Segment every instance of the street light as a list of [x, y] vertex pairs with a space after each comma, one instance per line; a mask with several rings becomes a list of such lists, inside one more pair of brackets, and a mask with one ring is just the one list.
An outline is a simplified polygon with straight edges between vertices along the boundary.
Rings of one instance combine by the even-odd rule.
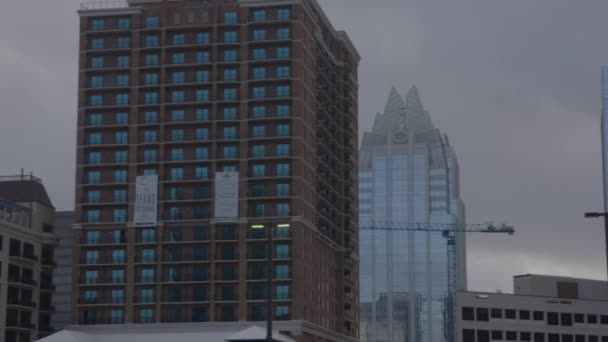
[[608, 267], [608, 212], [586, 212], [584, 216], [586, 218], [595, 218], [604, 217], [605, 236], [606, 242], [606, 249], [607, 269]]
[[[272, 227], [268, 225], [267, 240], [268, 245], [267, 266], [267, 309], [266, 307], [267, 315], [267, 331], [266, 342], [273, 342], [272, 331], [272, 259]], [[251, 229], [264, 229], [266, 225], [260, 224], [251, 225]]]

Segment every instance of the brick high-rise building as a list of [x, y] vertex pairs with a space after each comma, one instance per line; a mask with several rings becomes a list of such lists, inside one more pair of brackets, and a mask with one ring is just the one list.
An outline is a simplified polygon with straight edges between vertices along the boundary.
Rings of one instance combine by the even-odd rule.
[[[266, 279], [269, 273], [273, 279], [273, 318], [278, 321], [300, 322], [329, 340], [357, 339], [358, 316], [357, 149], [357, 70], [360, 57], [346, 34], [335, 30], [315, 0], [225, 0], [191, 1], [131, 0], [124, 3], [114, 1], [83, 4], [80, 13], [80, 45], [77, 173], [74, 265], [73, 324], [257, 321], [266, 320]], [[135, 210], [139, 180], [148, 182], [148, 212]], [[267, 268], [268, 245], [265, 234], [272, 232], [272, 269]], [[230, 198], [233, 188], [223, 177], [238, 178], [238, 191]], [[140, 215], [151, 214], [153, 219], [142, 223]]]

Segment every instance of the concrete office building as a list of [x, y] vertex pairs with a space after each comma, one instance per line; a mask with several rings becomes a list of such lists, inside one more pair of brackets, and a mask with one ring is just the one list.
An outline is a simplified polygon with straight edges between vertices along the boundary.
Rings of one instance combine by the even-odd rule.
[[72, 251], [74, 247], [72, 236], [72, 228], [74, 217], [74, 212], [56, 212], [55, 219], [55, 227], [54, 232], [58, 240], [58, 244], [54, 251], [56, 266], [53, 276], [53, 282], [55, 286], [55, 293], [53, 297], [53, 313], [51, 317], [52, 326], [56, 331], [61, 330], [71, 324], [71, 315], [72, 309], [71, 305], [72, 289], [72, 270], [73, 266], [72, 259]]
[[556, 342], [608, 342], [608, 282], [600, 281], [552, 276], [530, 275], [514, 277], [514, 294], [467, 292], [459, 292], [457, 296], [458, 342], [513, 341]]
[[50, 321], [52, 310], [51, 304], [53, 292], [52, 276], [54, 267], [53, 250], [56, 240], [53, 233], [54, 215], [54, 208], [40, 179], [26, 175], [0, 177], [0, 266], [2, 270], [0, 274], [0, 340], [7, 342], [29, 342], [48, 335], [54, 331]]
[[[266, 317], [266, 278], [272, 277], [273, 317], [277, 320], [307, 323], [327, 340], [344, 341], [358, 338], [357, 126], [357, 70], [359, 57], [345, 32], [336, 31], [315, 0], [183, 0], [131, 0], [124, 3], [114, 1], [85, 4], [80, 9], [80, 62], [76, 204], [74, 240], [80, 245], [74, 251], [73, 323], [86, 325], [191, 322], [263, 321]], [[308, 341], [314, 334], [310, 328], [297, 340]], [[273, 253], [272, 267], [267, 268], [267, 253]], [[272, 244], [268, 247], [267, 234], [273, 234]]]
[[[457, 159], [446, 137], [434, 126], [428, 113], [424, 108], [416, 87], [408, 92], [405, 102], [394, 87], [391, 91], [384, 113], [378, 114], [371, 131], [365, 133], [361, 147], [359, 169], [359, 193], [360, 225], [385, 227], [394, 223], [426, 223], [447, 224], [464, 223], [464, 206], [459, 195], [459, 176]], [[447, 241], [440, 232], [418, 232], [379, 230], [360, 230], [361, 341], [418, 341], [431, 342], [444, 341], [446, 337], [445, 309], [448, 289]], [[457, 236], [456, 284], [459, 289], [466, 289], [466, 270], [465, 241], [463, 236]]]

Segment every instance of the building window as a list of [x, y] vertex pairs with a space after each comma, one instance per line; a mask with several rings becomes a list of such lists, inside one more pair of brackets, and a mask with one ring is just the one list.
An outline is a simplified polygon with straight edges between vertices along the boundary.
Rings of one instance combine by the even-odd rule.
[[290, 9], [288, 8], [282, 8], [277, 10], [277, 20], [290, 20]]
[[117, 189], [119, 190], [113, 190], [113, 199], [115, 203], [126, 203], [127, 201], [127, 190], [121, 189]]
[[103, 31], [104, 29], [105, 23], [104, 19], [93, 19], [91, 25], [91, 30], [94, 31]]
[[184, 152], [183, 148], [173, 148], [175, 149], [171, 149], [171, 161], [183, 161], [184, 159]]
[[89, 99], [89, 105], [94, 107], [103, 106], [103, 95], [91, 95]]
[[172, 75], [172, 83], [178, 84], [186, 82], [185, 81], [185, 76], [184, 72], [173, 72]]
[[124, 93], [122, 94], [117, 94], [116, 97], [116, 105], [123, 106], [128, 105], [129, 103], [129, 94]]
[[254, 205], [254, 217], [264, 217], [266, 216], [265, 205], [261, 203], [258, 203]]
[[258, 106], [254, 106], [252, 109], [251, 113], [252, 117], [257, 119], [260, 118], [265, 118], [266, 116], [266, 106], [260, 105]]
[[209, 139], [209, 132], [208, 128], [196, 128], [195, 131], [195, 139], [204, 141]]
[[144, 104], [158, 104], [158, 92], [145, 92], [144, 95]]
[[277, 56], [277, 58], [283, 59], [284, 58], [289, 58], [290, 56], [290, 48], [288, 47], [279, 47], [276, 52]]
[[92, 76], [90, 79], [89, 83], [89, 87], [92, 88], [102, 88], [104, 84], [104, 77], [102, 76]]
[[99, 251], [94, 251], [88, 250], [90, 251], [86, 251], [85, 256], [85, 264], [90, 265], [95, 265], [99, 263]]
[[290, 214], [290, 205], [287, 203], [280, 203], [276, 205], [276, 212], [277, 216], [283, 217], [291, 215]]
[[544, 321], [544, 312], [542, 311], [534, 311], [533, 314], [533, 319], [536, 321]]
[[128, 144], [128, 132], [115, 132], [115, 144]]
[[116, 66], [119, 68], [128, 68], [130, 65], [130, 57], [128, 56], [118, 56], [117, 58], [117, 62]]
[[198, 70], [200, 71], [196, 71], [196, 82], [202, 83], [209, 82], [209, 72], [205, 70]]
[[170, 177], [172, 181], [178, 181], [183, 180], [184, 171], [183, 168], [172, 168], [170, 173]]
[[225, 69], [223, 75], [224, 81], [236, 81], [238, 77], [237, 76], [237, 69]]
[[159, 82], [159, 77], [158, 73], [146, 73], [144, 76], [144, 84], [147, 85], [157, 85]]
[[144, 158], [144, 162], [147, 163], [156, 162], [157, 160], [157, 151], [155, 150], [144, 150], [143, 154]]
[[209, 101], [209, 90], [205, 89], [198, 89], [200, 90], [196, 90], [196, 101], [198, 102], [205, 101]]
[[276, 116], [279, 117], [289, 117], [291, 114], [291, 106], [288, 104], [280, 104], [282, 105], [277, 105], [276, 112]]
[[510, 309], [506, 309], [505, 312], [505, 318], [508, 319], [516, 319], [516, 310]]
[[229, 11], [231, 12], [224, 12], [224, 23], [227, 24], [237, 24], [238, 20], [238, 16], [237, 12], [233, 11]]
[[158, 133], [156, 130], [146, 130], [143, 132], [144, 138], [144, 143], [153, 143], [157, 141], [157, 137]]
[[116, 290], [111, 290], [111, 300], [112, 304], [123, 304], [124, 302], [124, 290], [120, 289], [114, 289]]
[[236, 107], [224, 107], [223, 110], [223, 119], [226, 120], [237, 120], [237, 115], [238, 111]]
[[195, 150], [195, 159], [198, 160], [208, 160], [209, 156], [208, 148], [204, 147], [197, 147]]
[[289, 78], [290, 76], [290, 67], [288, 66], [278, 66], [277, 69], [276, 73], [278, 78]]
[[174, 53], [173, 52], [171, 62], [172, 60], [172, 64], [184, 64], [185, 62], [185, 54], [183, 53]]
[[121, 309], [113, 309], [115, 310], [111, 310], [111, 324], [122, 324], [124, 319], [124, 311]]
[[253, 40], [257, 41], [266, 40], [266, 30], [264, 29], [256, 29], [254, 30], [253, 31]]
[[559, 325], [559, 314], [555, 312], [548, 312], [547, 315], [547, 324], [550, 325]]
[[103, 68], [104, 66], [104, 58], [102, 57], [92, 57], [90, 60], [90, 67], [93, 68]]
[[275, 299], [280, 300], [286, 300], [290, 298], [290, 292], [289, 285], [279, 285], [277, 286], [276, 287], [276, 295]]
[[279, 28], [277, 31], [277, 39], [281, 40], [290, 38], [290, 29], [288, 28]]
[[125, 274], [124, 270], [113, 270], [111, 271], [112, 283], [115, 284], [120, 284], [125, 283]]
[[195, 177], [198, 179], [208, 179], [209, 175], [208, 168], [206, 167], [196, 167], [195, 170]]
[[266, 59], [266, 49], [264, 48], [257, 48], [253, 49], [253, 59], [256, 60], [261, 60]]
[[195, 114], [197, 122], [198, 121], [208, 121], [209, 119], [209, 110], [205, 108], [204, 109], [198, 108], [200, 109], [196, 109]]
[[143, 46], [148, 47], [158, 47], [159, 45], [159, 36], [157, 35], [148, 35], [146, 36], [145, 37], [145, 42], [144, 40], [145, 45]]
[[147, 17], [146, 20], [145, 27], [148, 28], [158, 28], [160, 25], [160, 17], [156, 16], [149, 16], [151, 17]]
[[[151, 283], [155, 282], [155, 270], [151, 268], [145, 268], [140, 270], [140, 281], [144, 283]], [[144, 259], [143, 254], [142, 256], [142, 262]], [[154, 253], [152, 251], [152, 258], [153, 260], [153, 255]], [[141, 252], [143, 253], [145, 250]]]
[[276, 165], [276, 175], [280, 177], [286, 177], [290, 175], [290, 165], [288, 164], [282, 163]]
[[204, 51], [200, 51], [196, 53], [196, 63], [202, 64], [203, 63], [210, 63], [210, 56], [209, 52]]
[[238, 42], [238, 33], [235, 31], [225, 31], [224, 34], [224, 43], [234, 43]]
[[587, 317], [587, 323], [590, 324], [597, 324], [598, 322], [598, 316], [593, 314], [588, 314]]
[[98, 271], [94, 270], [88, 270], [86, 271], [85, 272], [85, 284], [96, 284], [98, 279]]
[[130, 37], [119, 37], [117, 41], [117, 47], [120, 49], [126, 49], [130, 48]]
[[290, 155], [290, 145], [288, 144], [277, 144], [276, 147], [276, 156], [279, 157], [286, 157]]
[[276, 245], [275, 248], [275, 257], [278, 259], [286, 259], [290, 258], [290, 256], [289, 245]]
[[128, 151], [115, 151], [114, 154], [114, 163], [119, 164], [126, 164], [128, 161]]
[[152, 323], [154, 322], [153, 315], [153, 309], [141, 309], [140, 312], [139, 319], [139, 323], [146, 324]]
[[253, 21], [258, 22], [266, 21], [266, 11], [264, 10], [254, 10], [253, 13]]
[[276, 95], [279, 97], [289, 97], [290, 95], [290, 86], [288, 85], [280, 85], [282, 86], [277, 86], [277, 91]]
[[256, 80], [262, 80], [266, 78], [266, 71], [265, 67], [254, 67], [253, 70], [253, 79]]
[[129, 85], [129, 75], [117, 75], [116, 78], [116, 86], [119, 87], [128, 87]]
[[127, 210], [125, 209], [114, 209], [113, 212], [113, 221], [116, 222], [126, 222], [127, 220]]
[[237, 151], [237, 147], [235, 146], [224, 146], [223, 149], [223, 158], [226, 159], [237, 159], [238, 157]]
[[[531, 333], [529, 332], [520, 332], [520, 341], [531, 341]], [[575, 341], [570, 341], [573, 342]]]
[[489, 313], [487, 308], [478, 308], [477, 307], [476, 312], [477, 321], [489, 321]]
[[570, 313], [560, 313], [560, 318], [562, 327], [563, 326], [572, 326], [572, 314]]
[[[184, 140], [184, 130], [182, 129], [174, 129], [172, 130], [171, 131], [171, 141], [175, 142]], [[183, 156], [183, 151], [182, 154]]]
[[119, 18], [117, 22], [117, 25], [118, 29], [123, 30], [130, 29], [131, 27], [131, 19], [129, 18]]
[[[92, 145], [98, 145], [102, 144], [102, 137], [103, 139], [102, 133], [96, 132], [94, 133], [90, 133], [89, 136], [89, 144]], [[90, 157], [90, 154], [89, 155]]]
[[147, 248], [142, 250], [141, 261], [144, 263], [151, 263], [155, 262], [156, 258], [155, 257], [155, 249]]
[[127, 183], [128, 179], [128, 171], [126, 170], [115, 170], [114, 173], [114, 183], [118, 183], [116, 184], [123, 183]]
[[266, 90], [265, 87], [261, 86], [259, 87], [254, 87], [252, 91], [252, 95], [254, 99], [262, 99], [266, 97], [265, 90]]
[[276, 307], [276, 319], [279, 320], [288, 320], [290, 319], [289, 310], [289, 306], [283, 305], [281, 305]]
[[519, 319], [522, 320], [530, 320], [530, 311], [528, 310], [520, 310], [519, 313]]
[[172, 44], [175, 45], [184, 45], [185, 43], [185, 35], [182, 33], [178, 33], [180, 34], [174, 34], [172, 38]]
[[119, 125], [127, 125], [128, 123], [128, 113], [124, 112], [118, 112], [115, 117], [116, 119], [116, 124]]
[[95, 38], [91, 40], [91, 45], [90, 43], [91, 49], [104, 49], [104, 42], [105, 44], [104, 38]]
[[290, 184], [277, 184], [276, 187], [276, 196], [284, 197], [290, 195]]
[[225, 140], [229, 140], [236, 139], [237, 137], [237, 128], [235, 127], [224, 127], [223, 130], [223, 137]]
[[85, 290], [84, 293], [84, 303], [87, 304], [96, 304], [97, 302], [97, 291], [93, 290]]
[[146, 54], [144, 57], [144, 62], [145, 66], [155, 66], [159, 64], [159, 55], [157, 54]]
[[98, 210], [87, 210], [87, 223], [99, 223], [100, 221], [100, 211]]
[[545, 334], [543, 333], [534, 333], [534, 342], [545, 342]]
[[223, 91], [223, 99], [226, 101], [233, 101], [237, 100], [237, 89], [235, 88], [225, 88]]
[[252, 148], [252, 157], [257, 158], [261, 158], [265, 157], [265, 146], [263, 145], [254, 145]]
[[173, 91], [171, 95], [172, 99], [172, 102], [177, 103], [181, 103], [185, 102], [185, 95], [184, 91]]
[[224, 50], [224, 62], [236, 62], [237, 60], [237, 50]]
[[147, 243], [148, 242], [154, 242], [156, 241], [155, 236], [156, 231], [152, 228], [141, 229], [141, 242]]
[[210, 37], [209, 32], [198, 32], [196, 35], [196, 43], [199, 44], [206, 44], [210, 43]]
[[89, 152], [89, 164], [95, 165], [97, 164], [101, 164], [101, 152]]
[[263, 164], [257, 164], [252, 166], [252, 173], [253, 177], [264, 177], [265, 175], [265, 165]]
[[101, 181], [101, 173], [98, 171], [89, 171], [87, 175], [87, 180], [88, 184], [99, 184]]

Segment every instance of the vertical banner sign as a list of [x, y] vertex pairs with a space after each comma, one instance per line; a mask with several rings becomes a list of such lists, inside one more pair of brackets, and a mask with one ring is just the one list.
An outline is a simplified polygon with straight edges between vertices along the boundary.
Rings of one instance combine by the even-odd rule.
[[148, 226], [157, 224], [158, 190], [158, 175], [145, 175], [143, 176], [137, 176], [136, 181], [136, 195], [133, 221], [135, 226]]
[[217, 172], [215, 178], [215, 218], [238, 218], [238, 208], [239, 186], [239, 172]]

